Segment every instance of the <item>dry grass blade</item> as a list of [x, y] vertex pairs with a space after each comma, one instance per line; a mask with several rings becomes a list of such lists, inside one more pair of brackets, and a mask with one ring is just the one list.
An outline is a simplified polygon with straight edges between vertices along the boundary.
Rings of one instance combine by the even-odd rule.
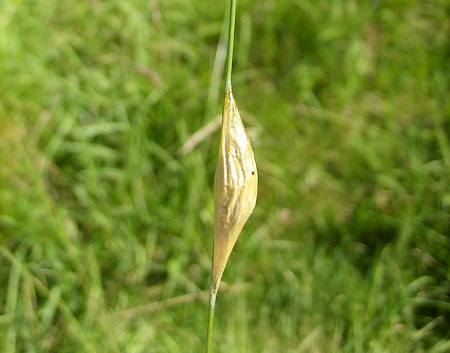
[[220, 127], [221, 123], [221, 116], [217, 116], [211, 121], [207, 124], [198, 130], [193, 134], [189, 138], [177, 152], [179, 156], [184, 156], [188, 154], [198, 145], [209, 136], [213, 133]]

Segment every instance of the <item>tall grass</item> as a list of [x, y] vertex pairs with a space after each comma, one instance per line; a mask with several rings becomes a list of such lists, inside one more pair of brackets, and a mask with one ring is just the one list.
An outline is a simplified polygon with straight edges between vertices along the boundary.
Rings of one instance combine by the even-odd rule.
[[[203, 350], [207, 293], [203, 289], [210, 270], [213, 221], [212, 185], [219, 133], [208, 135], [188, 154], [177, 153], [192, 135], [222, 112], [220, 90], [224, 65], [224, 15], [227, 6], [204, 1], [26, 1], [4, 0], [0, 2], [0, 352], [197, 352]], [[214, 332], [218, 352], [355, 352], [442, 353], [449, 350], [449, 305], [450, 163], [448, 85], [449, 20], [445, 1], [243, 1], [239, 1], [233, 86], [239, 92], [241, 112], [252, 139], [260, 177], [258, 206], [232, 256], [233, 265], [226, 270]]]

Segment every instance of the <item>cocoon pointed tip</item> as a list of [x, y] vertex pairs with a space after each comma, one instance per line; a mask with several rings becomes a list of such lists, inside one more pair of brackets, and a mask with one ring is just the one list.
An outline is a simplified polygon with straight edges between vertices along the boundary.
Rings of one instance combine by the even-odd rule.
[[213, 267], [212, 272], [212, 284], [213, 290], [217, 291], [223, 273], [232, 250], [241, 231], [255, 207], [257, 195], [257, 169], [251, 144], [242, 121], [230, 87], [226, 90], [222, 124], [222, 131], [218, 162], [215, 175], [214, 192], [215, 221]]

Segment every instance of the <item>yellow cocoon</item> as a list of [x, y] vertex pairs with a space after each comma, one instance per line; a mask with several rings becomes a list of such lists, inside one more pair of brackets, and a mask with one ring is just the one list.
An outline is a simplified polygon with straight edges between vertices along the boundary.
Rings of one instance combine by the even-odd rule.
[[225, 99], [222, 121], [222, 130], [218, 162], [215, 175], [214, 190], [215, 223], [214, 238], [214, 247], [211, 288], [213, 292], [217, 292], [223, 272], [226, 266], [228, 259], [241, 231], [252, 212], [256, 203], [258, 182], [256, 165], [251, 144], [240, 116], [231, 88], [226, 88]]

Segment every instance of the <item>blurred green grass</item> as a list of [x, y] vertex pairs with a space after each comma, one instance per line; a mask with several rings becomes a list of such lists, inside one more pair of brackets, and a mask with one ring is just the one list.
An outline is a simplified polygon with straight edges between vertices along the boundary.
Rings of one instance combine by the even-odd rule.
[[[213, 214], [212, 186], [220, 132], [206, 136], [194, 150], [181, 156], [179, 151], [192, 135], [221, 113], [223, 77], [226, 2], [161, 0], [106, 1], [2, 0], [0, 7], [0, 352], [202, 352], [206, 332], [207, 300], [212, 244]], [[231, 257], [218, 298], [215, 335], [217, 352], [265, 352], [444, 353], [450, 349], [450, 263], [450, 187], [449, 22], [447, 1], [239, 1], [233, 90], [251, 135], [260, 174], [259, 202]]]

